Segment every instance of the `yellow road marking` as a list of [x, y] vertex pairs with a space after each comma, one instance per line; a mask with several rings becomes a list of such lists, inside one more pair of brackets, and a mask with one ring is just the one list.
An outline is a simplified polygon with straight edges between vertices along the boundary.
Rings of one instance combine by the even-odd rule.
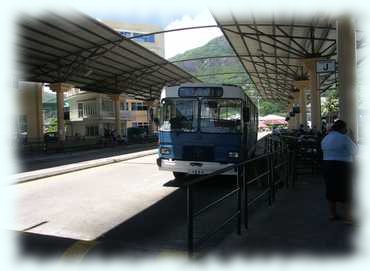
[[61, 258], [64, 259], [71, 259], [81, 261], [90, 249], [91, 249], [97, 245], [97, 242], [95, 241], [77, 241], [64, 252]]

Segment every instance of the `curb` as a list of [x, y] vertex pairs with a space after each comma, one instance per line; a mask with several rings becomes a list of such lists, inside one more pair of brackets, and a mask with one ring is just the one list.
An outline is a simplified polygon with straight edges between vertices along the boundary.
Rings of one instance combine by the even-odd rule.
[[[67, 157], [69, 158], [79, 156], [82, 154], [92, 154], [98, 152], [99, 152], [99, 150], [103, 151], [115, 148], [117, 147], [113, 146], [111, 147], [96, 149], [85, 150], [74, 152], [70, 151], [72, 152], [52, 153], [52, 154], [48, 156], [36, 157], [37, 158], [32, 157], [26, 158], [26, 160], [30, 160], [34, 162], [41, 162], [46, 161], [63, 159], [63, 158]], [[148, 143], [146, 144], [139, 144], [125, 145], [123, 150], [128, 151], [137, 149], [141, 151], [146, 149], [144, 148], [158, 147], [157, 143]]]
[[12, 181], [11, 184], [19, 184], [40, 179], [55, 176], [69, 173], [82, 170], [91, 168], [120, 162], [138, 158], [155, 154], [158, 152], [157, 147], [155, 149], [128, 154], [114, 156], [107, 158], [102, 158], [90, 161], [86, 161], [72, 164], [55, 167], [53, 168], [37, 170], [34, 174], [24, 173], [15, 174], [11, 178]]

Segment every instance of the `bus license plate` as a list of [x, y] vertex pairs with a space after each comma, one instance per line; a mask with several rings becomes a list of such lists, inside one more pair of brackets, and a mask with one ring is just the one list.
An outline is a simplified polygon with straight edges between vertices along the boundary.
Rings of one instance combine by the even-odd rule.
[[200, 169], [192, 169], [187, 173], [194, 175], [200, 175], [204, 174], [204, 171]]

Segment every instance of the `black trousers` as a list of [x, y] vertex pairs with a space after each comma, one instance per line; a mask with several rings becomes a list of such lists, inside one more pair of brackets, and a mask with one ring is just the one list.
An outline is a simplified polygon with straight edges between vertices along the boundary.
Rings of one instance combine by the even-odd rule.
[[338, 161], [330, 160], [323, 160], [323, 173], [326, 185], [326, 197], [329, 201], [348, 202], [352, 201], [352, 170], [353, 170], [351, 162]]

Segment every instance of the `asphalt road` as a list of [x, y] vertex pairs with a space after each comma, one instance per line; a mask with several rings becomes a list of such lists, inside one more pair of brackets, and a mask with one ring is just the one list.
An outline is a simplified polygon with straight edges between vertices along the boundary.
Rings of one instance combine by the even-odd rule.
[[9, 190], [17, 195], [17, 221], [12, 228], [20, 231], [25, 229], [29, 232], [88, 241], [95, 239], [124, 221], [136, 215], [163, 198], [174, 192], [176, 188], [162, 186], [173, 178], [171, 173], [159, 171], [155, 163], [156, 156], [152, 155], [115, 164], [85, 170], [11, 186]]
[[[156, 155], [152, 155], [127, 161], [10, 186], [6, 188], [17, 197], [15, 221], [10, 225], [6, 225], [8, 229], [16, 232], [19, 238], [21, 251], [26, 254], [47, 255], [52, 254], [61, 256], [77, 249], [78, 253], [89, 251], [89, 255], [103, 254], [108, 255], [114, 255], [124, 253], [141, 253], [157, 254], [166, 251], [179, 251], [183, 254], [186, 250], [186, 191], [178, 186], [179, 181], [173, 180], [171, 172], [159, 171], [155, 162]], [[219, 196], [232, 190], [236, 180], [232, 177], [220, 177], [200, 185], [194, 193], [195, 203], [195, 208], [200, 208]], [[196, 225], [196, 239], [206, 233], [211, 231], [236, 209], [236, 201], [231, 198], [214, 211], [200, 218]], [[217, 242], [236, 229], [235, 223], [231, 223], [213, 242]]]
[[[16, 196], [16, 208], [15, 221], [5, 227], [17, 234], [21, 253], [28, 255], [79, 256], [87, 257], [99, 254], [107, 256], [127, 254], [158, 254], [168, 251], [184, 253], [187, 245], [186, 208], [186, 190], [179, 187], [179, 180], [174, 180], [171, 172], [159, 171], [155, 162], [156, 154], [144, 157], [70, 173], [9, 186], [6, 191]], [[198, 185], [194, 191], [195, 209], [199, 209], [235, 188], [235, 177], [220, 176]], [[215, 209], [200, 217], [195, 223], [195, 241], [199, 240], [204, 234], [212, 231], [236, 210], [236, 198], [230, 198]], [[236, 229], [236, 223], [231, 223], [207, 244], [213, 246], [220, 242]]]

